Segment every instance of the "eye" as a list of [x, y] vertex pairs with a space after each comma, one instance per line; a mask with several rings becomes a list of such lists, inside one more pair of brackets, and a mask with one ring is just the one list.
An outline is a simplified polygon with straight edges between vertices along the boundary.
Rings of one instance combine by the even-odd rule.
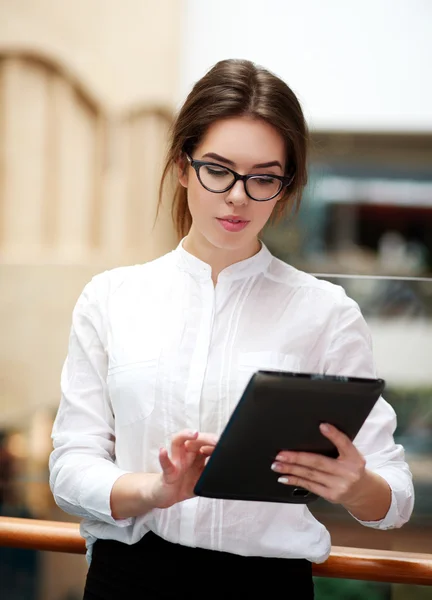
[[215, 177], [225, 177], [231, 173], [225, 169], [224, 168], [211, 165], [205, 165], [204, 168], [205, 172], [209, 175]]
[[279, 181], [278, 180], [274, 178], [269, 176], [270, 177], [259, 177], [253, 178], [253, 181], [257, 183], [258, 185], [263, 186], [271, 186], [276, 184], [274, 183], [279, 183]]

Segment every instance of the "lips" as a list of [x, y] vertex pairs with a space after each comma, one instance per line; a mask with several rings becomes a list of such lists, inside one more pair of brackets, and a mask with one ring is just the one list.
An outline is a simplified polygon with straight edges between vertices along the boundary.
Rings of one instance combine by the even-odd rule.
[[248, 224], [250, 222], [235, 216], [225, 216], [227, 217], [217, 218], [217, 220], [226, 231], [234, 232], [238, 232], [244, 229]]

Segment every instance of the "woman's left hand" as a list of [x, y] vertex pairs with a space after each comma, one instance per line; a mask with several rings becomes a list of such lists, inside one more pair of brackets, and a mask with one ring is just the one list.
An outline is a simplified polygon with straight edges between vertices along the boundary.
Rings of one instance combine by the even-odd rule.
[[281, 451], [277, 456], [271, 468], [281, 476], [279, 479], [280, 483], [304, 488], [316, 494], [330, 502], [346, 505], [353, 505], [362, 494], [362, 484], [366, 471], [364, 458], [346, 435], [332, 425], [325, 424], [320, 426], [320, 432], [335, 445], [339, 452], [339, 457], [335, 459], [321, 455], [307, 452]]

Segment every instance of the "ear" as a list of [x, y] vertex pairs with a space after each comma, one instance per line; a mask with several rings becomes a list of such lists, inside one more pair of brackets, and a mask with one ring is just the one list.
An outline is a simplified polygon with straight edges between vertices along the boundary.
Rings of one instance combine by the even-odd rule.
[[184, 155], [183, 155], [178, 159], [177, 164], [177, 171], [179, 183], [185, 188], [189, 187], [188, 186], [188, 163], [186, 159], [185, 160]]

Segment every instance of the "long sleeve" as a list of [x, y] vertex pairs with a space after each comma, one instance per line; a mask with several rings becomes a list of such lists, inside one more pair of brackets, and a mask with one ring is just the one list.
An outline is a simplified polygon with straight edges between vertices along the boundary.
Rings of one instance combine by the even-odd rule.
[[[391, 505], [386, 516], [381, 521], [359, 521], [364, 525], [379, 529], [387, 529], [400, 527], [410, 519], [414, 503], [414, 490], [411, 473], [405, 458], [403, 447], [395, 443], [394, 436], [397, 421], [394, 409], [381, 397], [377, 402], [355, 439], [354, 443], [366, 460], [366, 468], [378, 474], [386, 480], [392, 491]], [[370, 332], [356, 303], [347, 299], [339, 315], [338, 321], [325, 362], [325, 372], [329, 374], [364, 377], [376, 377]]]
[[52, 434], [54, 450], [51, 454], [49, 464], [51, 489], [58, 506], [66, 512], [80, 517], [99, 520], [120, 526], [128, 526], [133, 519], [115, 520], [111, 516], [110, 495], [113, 484], [122, 475], [127, 472], [118, 468], [115, 463], [115, 445], [114, 418], [107, 391], [106, 381], [107, 371], [107, 356], [104, 346], [104, 325], [95, 292], [95, 277], [85, 288], [77, 302], [73, 314], [68, 353], [61, 375], [61, 399]]

